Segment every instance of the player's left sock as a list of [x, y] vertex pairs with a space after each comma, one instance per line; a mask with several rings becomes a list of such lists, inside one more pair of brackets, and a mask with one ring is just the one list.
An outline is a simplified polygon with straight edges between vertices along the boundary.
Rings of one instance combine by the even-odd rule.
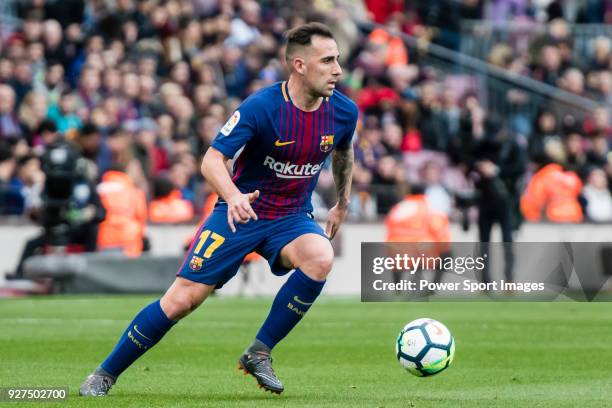
[[158, 300], [143, 308], [130, 324], [119, 340], [115, 348], [102, 364], [101, 368], [115, 379], [137, 359], [156, 344], [176, 322], [169, 319], [161, 308], [160, 301]]
[[252, 345], [257, 347], [257, 340], [267, 346], [270, 350], [289, 333], [302, 318], [319, 295], [326, 281], [317, 281], [310, 278], [299, 269], [297, 268], [281, 288], [274, 299], [271, 309], [265, 321], [259, 331], [256, 337], [256, 342]]

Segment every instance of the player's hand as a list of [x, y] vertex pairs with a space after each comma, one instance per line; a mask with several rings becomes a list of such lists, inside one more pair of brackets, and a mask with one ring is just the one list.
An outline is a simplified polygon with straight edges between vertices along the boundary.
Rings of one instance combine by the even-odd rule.
[[340, 226], [344, 220], [347, 214], [348, 206], [340, 206], [337, 204], [332, 208], [330, 209], [326, 225], [325, 232], [330, 240], [334, 238]]
[[256, 190], [251, 193], [240, 193], [228, 200], [228, 210], [227, 217], [228, 223], [232, 232], [236, 232], [235, 222], [242, 223], [246, 223], [251, 219], [257, 220], [257, 216], [250, 204], [255, 201], [259, 196], [259, 190]]

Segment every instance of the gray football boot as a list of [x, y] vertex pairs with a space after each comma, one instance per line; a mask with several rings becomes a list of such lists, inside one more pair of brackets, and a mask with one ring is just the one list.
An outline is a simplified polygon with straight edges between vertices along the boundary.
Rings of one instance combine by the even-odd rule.
[[81, 386], [79, 390], [79, 395], [84, 396], [91, 396], [93, 397], [106, 396], [116, 381], [112, 376], [102, 369], [98, 367], [98, 369], [88, 376], [85, 381]]
[[242, 370], [245, 375], [249, 374], [256, 378], [258, 383], [258, 387], [270, 392], [278, 394], [282, 393], [284, 389], [283, 385], [274, 372], [272, 365], [272, 359], [269, 353], [262, 351], [253, 351], [247, 350], [240, 358], [238, 362], [238, 369]]

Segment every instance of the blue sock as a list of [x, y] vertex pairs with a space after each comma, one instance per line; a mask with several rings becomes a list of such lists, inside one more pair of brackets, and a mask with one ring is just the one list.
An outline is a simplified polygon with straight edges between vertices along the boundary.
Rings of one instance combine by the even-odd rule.
[[156, 344], [176, 322], [169, 319], [163, 311], [159, 299], [147, 306], [139, 312], [123, 334], [114, 349], [101, 366], [104, 370], [116, 378], [137, 359]]
[[265, 321], [257, 334], [256, 339], [262, 342], [271, 349], [287, 335], [303, 317], [320, 293], [326, 281], [316, 281], [310, 278], [299, 269], [297, 268], [281, 288], [274, 299], [271, 309]]

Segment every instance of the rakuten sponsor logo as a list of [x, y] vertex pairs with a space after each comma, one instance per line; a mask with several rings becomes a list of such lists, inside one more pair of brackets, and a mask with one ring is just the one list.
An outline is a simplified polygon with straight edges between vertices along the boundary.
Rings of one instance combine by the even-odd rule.
[[266, 156], [263, 165], [276, 172], [276, 177], [289, 179], [304, 178], [310, 178], [316, 175], [321, 170], [321, 165], [308, 163], [303, 165], [299, 165], [288, 162], [280, 162], [269, 156]]

